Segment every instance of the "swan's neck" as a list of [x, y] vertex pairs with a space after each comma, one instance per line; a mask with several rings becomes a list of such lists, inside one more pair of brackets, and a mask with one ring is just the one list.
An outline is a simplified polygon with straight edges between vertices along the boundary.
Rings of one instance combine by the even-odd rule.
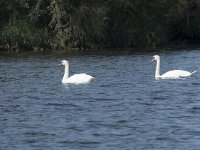
[[64, 72], [63, 81], [69, 78], [69, 64], [67, 64], [69, 63], [65, 64], [65, 71]]
[[155, 74], [155, 78], [160, 78], [160, 59], [157, 60], [157, 61]]

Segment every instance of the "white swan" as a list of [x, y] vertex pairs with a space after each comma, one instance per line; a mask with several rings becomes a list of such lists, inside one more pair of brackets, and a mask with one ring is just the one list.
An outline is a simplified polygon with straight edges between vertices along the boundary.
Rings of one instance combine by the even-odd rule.
[[64, 65], [65, 67], [64, 75], [62, 81], [62, 83], [68, 83], [77, 84], [81, 84], [88, 83], [94, 79], [95, 78], [91, 76], [84, 73], [78, 74], [72, 75], [74, 76], [69, 77], [69, 64], [67, 60], [62, 60], [60, 65]]
[[153, 58], [152, 62], [153, 61], [155, 61], [153, 60], [157, 61], [156, 69], [155, 74], [155, 78], [158, 79], [174, 79], [184, 77], [188, 77], [195, 73], [197, 71], [195, 71], [191, 73], [187, 71], [181, 70], [173, 70], [169, 71], [162, 75], [160, 75], [160, 56], [156, 55], [154, 55]]

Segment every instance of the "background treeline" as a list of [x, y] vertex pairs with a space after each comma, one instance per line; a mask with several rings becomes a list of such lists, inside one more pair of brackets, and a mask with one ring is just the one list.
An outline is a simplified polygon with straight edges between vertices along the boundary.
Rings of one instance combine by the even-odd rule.
[[21, 49], [28, 50], [52, 50], [87, 49], [118, 48], [152, 47], [163, 46], [169, 44], [197, 44], [200, 40], [200, 0], [0, 0], [0, 49], [15, 50]]

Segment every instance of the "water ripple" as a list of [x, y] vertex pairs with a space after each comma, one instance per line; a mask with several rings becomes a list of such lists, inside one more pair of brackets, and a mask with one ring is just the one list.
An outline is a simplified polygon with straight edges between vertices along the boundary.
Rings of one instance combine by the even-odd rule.
[[[95, 76], [96, 80], [90, 84], [84, 85], [63, 85], [61, 81], [63, 73], [63, 68], [55, 67], [61, 58], [58, 56], [51, 57], [47, 55], [35, 57], [1, 57], [0, 62], [2, 75], [0, 75], [0, 93], [1, 97], [0, 106], [0, 149], [28, 150], [39, 149], [46, 149], [95, 150], [105, 150], [138, 149], [142, 150], [181, 149], [185, 149], [190, 150], [199, 149], [200, 131], [200, 111], [199, 94], [200, 80], [198, 72], [191, 78], [180, 80], [154, 80], [155, 63], [149, 63], [154, 53], [143, 53], [145, 54], [115, 56], [109, 55], [71, 56], [67, 56], [70, 63], [70, 74], [74, 73], [85, 72]], [[190, 70], [200, 70], [199, 60], [200, 56], [200, 51], [181, 51], [172, 53], [161, 52], [160, 54], [163, 59], [161, 64], [163, 72], [175, 67]]]

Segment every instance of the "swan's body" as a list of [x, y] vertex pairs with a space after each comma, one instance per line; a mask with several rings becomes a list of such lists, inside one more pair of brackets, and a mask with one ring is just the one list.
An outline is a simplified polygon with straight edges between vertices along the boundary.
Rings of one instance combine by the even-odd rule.
[[160, 56], [156, 55], [154, 55], [153, 58], [153, 60], [156, 60], [157, 62], [155, 74], [155, 78], [158, 79], [174, 79], [184, 77], [188, 77], [195, 73], [197, 71], [191, 72], [186, 71], [182, 70], [172, 70], [167, 72], [162, 75], [160, 75]]
[[66, 83], [77, 84], [82, 84], [91, 82], [91, 81], [95, 78], [91, 76], [84, 73], [78, 74], [72, 75], [74, 76], [69, 77], [69, 64], [67, 60], [62, 60], [60, 65], [64, 65], [65, 66], [65, 70], [64, 75], [62, 81], [62, 83]]

